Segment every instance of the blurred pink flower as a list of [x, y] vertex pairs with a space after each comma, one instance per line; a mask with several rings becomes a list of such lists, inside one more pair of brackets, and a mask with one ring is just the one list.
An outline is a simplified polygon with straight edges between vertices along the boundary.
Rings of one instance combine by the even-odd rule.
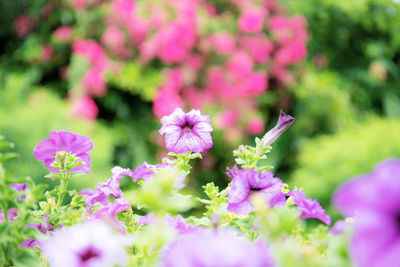
[[218, 126], [222, 129], [230, 127], [234, 125], [237, 121], [240, 115], [238, 111], [230, 109], [231, 110], [226, 110], [218, 114], [216, 118], [216, 122]]
[[179, 95], [175, 92], [168, 90], [159, 90], [153, 100], [153, 113], [158, 117], [160, 117], [165, 116], [170, 114], [178, 107], [183, 107], [183, 101]]
[[259, 35], [242, 37], [240, 40], [240, 44], [243, 48], [247, 49], [252, 56], [255, 62], [259, 64], [264, 64], [269, 59], [274, 47], [273, 43], [266, 38], [265, 35]]
[[266, 14], [264, 9], [260, 8], [248, 8], [246, 9], [245, 9], [240, 17], [238, 22], [240, 30], [245, 33], [257, 33], [261, 31], [264, 23], [264, 21]]
[[33, 19], [29, 16], [25, 14], [24, 14], [20, 16], [15, 20], [14, 25], [18, 37], [22, 38], [28, 36], [32, 31], [34, 27], [34, 23]]
[[112, 26], [108, 26], [101, 39], [102, 43], [110, 50], [113, 55], [125, 58], [129, 57], [130, 55], [129, 51], [125, 48], [125, 40], [123, 32], [116, 26], [114, 25], [110, 25]]
[[72, 35], [72, 32], [71, 27], [67, 26], [60, 26], [54, 33], [54, 37], [62, 42], [67, 42], [71, 39]]
[[214, 34], [209, 37], [209, 40], [212, 46], [218, 54], [222, 55], [226, 55], [230, 54], [234, 52], [236, 48], [235, 40], [234, 39], [230, 33], [217, 33], [219, 34]]
[[196, 41], [195, 25], [191, 25], [186, 22], [188, 21], [175, 21], [157, 32], [155, 38], [158, 44], [158, 55], [161, 60], [166, 63], [178, 63], [184, 61], [186, 57], [195, 45]]
[[72, 47], [74, 52], [75, 53], [83, 57], [89, 61], [93, 67], [103, 70], [106, 66], [107, 59], [106, 54], [103, 48], [94, 40], [88, 40], [80, 39], [74, 42]]
[[88, 95], [93, 95], [99, 97], [101, 97], [105, 95], [106, 91], [106, 83], [104, 78], [102, 72], [97, 69], [91, 68], [85, 75], [82, 81], [82, 85], [83, 85]]
[[241, 51], [236, 53], [226, 62], [226, 64], [227, 70], [236, 78], [244, 77], [252, 73], [254, 63], [250, 56], [246, 53]]
[[95, 120], [97, 116], [99, 111], [97, 106], [93, 99], [89, 97], [84, 97], [82, 98], [77, 100], [73, 102], [72, 107], [73, 114], [78, 117], [87, 119], [91, 120]]
[[252, 135], [258, 135], [264, 132], [265, 128], [265, 124], [263, 120], [258, 116], [253, 116], [249, 121], [246, 128], [247, 128], [247, 132]]
[[275, 58], [276, 60], [276, 64], [283, 66], [287, 66], [300, 61], [304, 59], [307, 55], [307, 51], [304, 43], [297, 42], [282, 48], [277, 51], [276, 54]]
[[51, 60], [52, 56], [53, 58], [54, 51], [52, 46], [48, 44], [44, 44], [42, 47], [42, 52], [41, 61], [42, 63], [46, 63]]

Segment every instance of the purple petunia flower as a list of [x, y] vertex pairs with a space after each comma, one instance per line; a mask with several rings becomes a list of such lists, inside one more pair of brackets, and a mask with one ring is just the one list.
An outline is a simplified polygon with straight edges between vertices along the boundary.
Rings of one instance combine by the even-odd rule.
[[63, 130], [57, 131], [53, 130], [49, 134], [51, 138], [42, 141], [34, 148], [33, 153], [35, 157], [38, 161], [43, 161], [46, 167], [52, 172], [61, 172], [50, 165], [55, 161], [56, 153], [64, 151], [72, 154], [80, 159], [80, 160], [85, 163], [72, 169], [71, 171], [81, 171], [87, 175], [90, 171], [91, 163], [91, 159], [88, 153], [93, 147], [93, 144], [90, 138], [82, 135], [69, 132]]
[[206, 267], [211, 267], [215, 266], [224, 267], [243, 267], [247, 266], [258, 267], [268, 267], [273, 266], [272, 261], [268, 254], [267, 246], [261, 246], [253, 244], [244, 238], [237, 236], [232, 233], [220, 231], [208, 233], [200, 231], [194, 234], [182, 235], [174, 242], [167, 247], [162, 258], [162, 266], [167, 267], [195, 267], [199, 266]]
[[331, 224], [331, 217], [325, 213], [325, 211], [321, 206], [317, 200], [314, 200], [310, 198], [307, 198], [303, 192], [299, 190], [292, 190], [294, 191], [290, 191], [287, 195], [293, 197], [293, 201], [297, 206], [298, 210], [302, 213], [300, 219], [303, 220], [309, 218], [315, 218], [320, 220], [326, 224], [329, 225]]
[[14, 189], [18, 192], [20, 192], [26, 190], [28, 187], [27, 183], [12, 183], [14, 184], [10, 184], [10, 187]]
[[[199, 227], [197, 226], [192, 225], [186, 222], [186, 220], [181, 216], [183, 215], [178, 214], [175, 219], [169, 215], [166, 216], [164, 221], [164, 225], [165, 225], [176, 230], [178, 234], [182, 235], [183, 234], [189, 234], [196, 233], [199, 229]], [[152, 212], [151, 212], [138, 219], [137, 224], [138, 226], [148, 224], [152, 224], [156, 222], [157, 220], [155, 216], [154, 216]]]
[[138, 219], [137, 224], [139, 226], [147, 224], [150, 224], [156, 222], [156, 219], [153, 213], [151, 212], [149, 212], [149, 213], [143, 216]]
[[[14, 221], [14, 219], [18, 214], [18, 212], [16, 208], [10, 208], [7, 212], [7, 219], [10, 221]], [[3, 223], [5, 220], [4, 215], [2, 210], [0, 208], [0, 223]]]
[[49, 261], [51, 267], [78, 267], [101, 266], [114, 266], [118, 264], [122, 266], [126, 265], [127, 261], [127, 257], [125, 249], [129, 243], [128, 238], [114, 231], [106, 224], [99, 220], [92, 220], [79, 225], [75, 225], [65, 229], [57, 231], [45, 240], [39, 242], [39, 246], [42, 251]]
[[[24, 190], [25, 191], [28, 187], [27, 183], [12, 183], [14, 184], [10, 184], [11, 189], [12, 188], [21, 194]], [[24, 200], [26, 199], [26, 195], [23, 194], [18, 196], [14, 199], [17, 200]]]
[[133, 172], [131, 176], [132, 176], [134, 182], [137, 182], [140, 178], [144, 178], [142, 179], [146, 180], [150, 178], [156, 173], [158, 169], [166, 168], [167, 167], [174, 166], [174, 165], [164, 160], [166, 159], [164, 157], [163, 160], [161, 164], [158, 164], [154, 165], [150, 164], [145, 161], [142, 165], [138, 166]]
[[283, 183], [279, 178], [274, 178], [272, 172], [268, 171], [264, 171], [261, 173], [252, 169], [248, 170], [243, 168], [239, 170], [235, 167], [228, 171], [228, 175], [232, 175], [232, 185], [228, 193], [228, 198], [229, 202], [228, 207], [228, 211], [233, 212], [239, 215], [244, 215], [253, 212], [255, 209], [250, 202], [249, 197], [251, 193], [256, 193], [260, 194], [266, 198], [267, 204], [269, 206], [277, 206], [284, 205], [286, 201], [285, 195], [282, 193]]
[[295, 120], [296, 119], [289, 115], [287, 115], [282, 111], [280, 111], [280, 115], [276, 126], [265, 134], [263, 138], [264, 146], [267, 146], [271, 144], [287, 129], [288, 129]]
[[200, 153], [207, 149], [211, 148], [213, 144], [211, 136], [211, 133], [213, 129], [210, 123], [209, 115], [202, 115], [199, 110], [192, 110], [188, 113], [184, 113], [180, 108], [176, 108], [174, 112], [171, 115], [161, 118], [162, 128], [158, 131], [161, 135], [165, 134], [166, 150], [179, 154], [185, 153], [190, 151]]
[[165, 218], [165, 224], [170, 227], [171, 227], [176, 230], [177, 230], [178, 233], [182, 235], [185, 234], [191, 234], [195, 233], [199, 231], [199, 227], [189, 224], [186, 221], [179, 213], [176, 217], [177, 218], [173, 218], [172, 216], [167, 215]]
[[335, 193], [333, 199], [334, 206], [346, 216], [354, 216], [354, 231], [350, 246], [350, 253], [354, 262], [355, 266], [366, 267], [393, 266], [399, 266], [400, 260], [400, 160], [392, 159], [381, 163], [369, 174], [349, 181], [343, 184]]
[[[133, 172], [128, 168], [125, 169], [118, 166], [116, 166], [110, 170], [112, 174], [110, 179], [106, 183], [101, 182], [96, 186], [94, 191], [87, 189], [82, 190], [79, 194], [87, 196], [84, 201], [88, 208], [88, 212], [91, 213], [95, 203], [100, 203], [105, 206], [109, 204], [108, 199], [107, 201], [108, 196], [112, 196], [117, 199], [119, 198], [123, 198], [123, 195], [119, 185], [119, 181], [125, 176], [133, 176]], [[116, 210], [120, 210], [119, 208]]]
[[[41, 233], [45, 234], [49, 229], [49, 227], [42, 224], [37, 223], [33, 223], [31, 224], [27, 224], [26, 227], [29, 228], [34, 228], [38, 229]], [[32, 248], [38, 245], [38, 241], [36, 239], [30, 238], [28, 238], [20, 244], [21, 247]], [[52, 226], [51, 228], [54, 230], [54, 229]]]
[[329, 231], [329, 233], [336, 235], [338, 235], [344, 232], [346, 229], [348, 225], [348, 223], [347, 222], [343, 220], [338, 220], [334, 225]]

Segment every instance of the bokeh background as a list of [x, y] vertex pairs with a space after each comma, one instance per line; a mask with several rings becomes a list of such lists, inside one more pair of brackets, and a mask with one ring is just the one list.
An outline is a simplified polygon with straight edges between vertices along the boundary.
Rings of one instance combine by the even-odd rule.
[[114, 164], [134, 169], [144, 161], [154, 164], [166, 155], [162, 138], [157, 131], [160, 127], [159, 118], [172, 112], [175, 107], [200, 109], [212, 117], [214, 147], [204, 155], [204, 159], [196, 162], [188, 184], [197, 191], [210, 180], [225, 186], [229, 181], [224, 169], [233, 165], [232, 150], [242, 143], [252, 145], [256, 137], [275, 125], [280, 109], [297, 118], [292, 127], [275, 143], [266, 163], [273, 165], [275, 174], [290, 185], [302, 187], [307, 195], [317, 199], [329, 210], [331, 194], [341, 182], [371, 171], [376, 163], [389, 157], [400, 157], [400, 2], [393, 0], [306, 0], [161, 0], [0, 0], [0, 133], [13, 142], [20, 158], [9, 163], [8, 168], [18, 176], [32, 176], [37, 181], [52, 182], [43, 178], [47, 169], [33, 158], [32, 149], [54, 129], [62, 129], [90, 136], [96, 146], [91, 153], [93, 165], [91, 175], [72, 182], [72, 186], [81, 189], [107, 179]]

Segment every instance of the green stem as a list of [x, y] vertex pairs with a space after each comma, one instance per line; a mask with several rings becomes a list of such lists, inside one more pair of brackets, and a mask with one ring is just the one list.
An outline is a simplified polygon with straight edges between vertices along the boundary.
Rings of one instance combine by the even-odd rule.
[[60, 186], [60, 190], [59, 197], [57, 203], [56, 208], [59, 209], [61, 205], [65, 194], [64, 193], [67, 187], [68, 182], [70, 174], [70, 170], [65, 170], [67, 171], [63, 172], [63, 178], [61, 180]]

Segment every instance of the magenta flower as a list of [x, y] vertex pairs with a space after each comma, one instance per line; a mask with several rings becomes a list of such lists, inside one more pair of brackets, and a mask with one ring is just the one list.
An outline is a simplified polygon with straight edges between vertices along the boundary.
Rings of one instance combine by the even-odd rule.
[[27, 183], [12, 183], [14, 184], [10, 184], [10, 187], [14, 189], [18, 192], [20, 192], [26, 190], [28, 187]]
[[47, 258], [51, 267], [81, 267], [104, 266], [114, 266], [117, 264], [123, 266], [127, 264], [127, 257], [125, 250], [128, 244], [128, 240], [125, 236], [113, 231], [108, 225], [101, 221], [97, 220], [93, 220], [61, 230], [59, 230], [43, 241], [39, 242], [39, 247]]
[[195, 233], [199, 231], [199, 227], [189, 224], [186, 221], [179, 213], [176, 217], [177, 218], [174, 218], [168, 215], [165, 218], [165, 224], [170, 227], [171, 227], [176, 230], [177, 230], [178, 233], [182, 235], [185, 234], [191, 234]]
[[165, 133], [166, 150], [180, 154], [185, 153], [190, 151], [200, 153], [207, 149], [211, 148], [213, 144], [211, 136], [211, 133], [213, 129], [210, 123], [210, 119], [208, 115], [202, 115], [199, 110], [192, 110], [188, 113], [184, 113], [180, 108], [176, 108], [174, 112], [171, 115], [161, 118], [161, 122], [163, 125], [159, 131], [163, 136]]
[[[86, 196], [85, 203], [88, 208], [87, 212], [92, 214], [95, 203], [100, 203], [104, 207], [96, 213], [109, 214], [110, 216], [114, 216], [118, 213], [131, 207], [124, 198], [121, 190], [119, 185], [119, 181], [125, 176], [133, 176], [133, 172], [128, 168], [125, 169], [118, 166], [115, 166], [111, 171], [112, 173], [111, 178], [106, 182], [101, 182], [96, 186], [94, 191], [87, 189], [81, 191], [80, 194]], [[109, 195], [115, 198], [114, 203], [110, 203], [108, 200]]]
[[243, 13], [239, 19], [238, 23], [239, 27], [240, 30], [245, 33], [257, 33], [261, 31], [263, 26], [265, 15], [265, 11], [262, 9], [248, 9], [243, 12]]
[[329, 231], [329, 233], [336, 235], [338, 235], [344, 232], [348, 226], [349, 225], [346, 221], [342, 220], [338, 220]]
[[156, 219], [153, 213], [151, 212], [143, 216], [138, 219], [137, 224], [138, 226], [142, 225], [149, 224], [156, 222]]
[[293, 198], [294, 203], [296, 204], [298, 209], [301, 213], [301, 215], [300, 219], [303, 220], [309, 218], [315, 218], [320, 220], [326, 224], [329, 225], [331, 224], [331, 217], [325, 213], [325, 211], [321, 206], [317, 200], [314, 200], [310, 198], [306, 198], [305, 194], [302, 191], [298, 190], [294, 190], [290, 192], [289, 191], [288, 196], [292, 196]]
[[334, 206], [346, 216], [355, 216], [354, 231], [350, 246], [350, 253], [355, 266], [366, 267], [393, 266], [398, 266], [400, 261], [400, 161], [396, 159], [391, 159], [378, 164], [375, 169], [371, 173], [349, 181], [344, 184], [338, 189], [334, 195], [333, 202]]
[[55, 161], [56, 153], [64, 151], [72, 154], [80, 159], [84, 164], [76, 167], [71, 170], [73, 172], [77, 171], [81, 171], [86, 174], [90, 173], [91, 161], [88, 152], [93, 148], [93, 144], [90, 138], [82, 135], [69, 132], [62, 130], [58, 131], [54, 130], [49, 133], [51, 138], [42, 141], [34, 148], [33, 153], [35, 157], [38, 161], [43, 161], [46, 167], [52, 172], [61, 172], [50, 165]]
[[[18, 214], [18, 212], [16, 208], [10, 208], [7, 212], [7, 218], [9, 221], [13, 221], [16, 219], [14, 219]], [[5, 220], [4, 215], [2, 210], [0, 208], [0, 223], [3, 223]]]
[[162, 266], [167, 267], [211, 267], [215, 266], [224, 267], [243, 267], [247, 266], [258, 267], [266, 267], [273, 266], [272, 261], [268, 254], [267, 246], [259, 246], [252, 243], [245, 239], [228, 232], [213, 232], [209, 233], [201, 232], [194, 234], [181, 235], [178, 239], [167, 247], [162, 258]]
[[233, 212], [239, 215], [244, 215], [252, 212], [256, 209], [252, 205], [249, 198], [252, 193], [258, 193], [265, 197], [267, 206], [280, 206], [286, 203], [285, 195], [282, 193], [283, 183], [279, 178], [274, 178], [273, 173], [269, 171], [265, 171], [261, 173], [252, 169], [249, 170], [243, 169], [238, 170], [236, 166], [227, 174], [232, 177], [232, 185], [228, 193], [228, 198], [229, 202], [228, 207], [228, 211]]
[[[143, 178], [145, 180], [149, 179], [150, 178], [160, 169], [167, 167], [173, 166], [173, 164], [166, 162], [168, 161], [164, 161], [160, 164], [153, 165], [146, 162], [136, 168], [133, 172], [131, 176], [132, 176], [133, 182], [137, 182], [140, 178]], [[163, 161], [165, 159], [164, 157]]]
[[288, 115], [287, 115], [282, 111], [280, 111], [280, 115], [276, 126], [265, 134], [263, 138], [264, 145], [267, 146], [271, 144], [287, 129], [288, 129], [295, 120], [292, 116]]

